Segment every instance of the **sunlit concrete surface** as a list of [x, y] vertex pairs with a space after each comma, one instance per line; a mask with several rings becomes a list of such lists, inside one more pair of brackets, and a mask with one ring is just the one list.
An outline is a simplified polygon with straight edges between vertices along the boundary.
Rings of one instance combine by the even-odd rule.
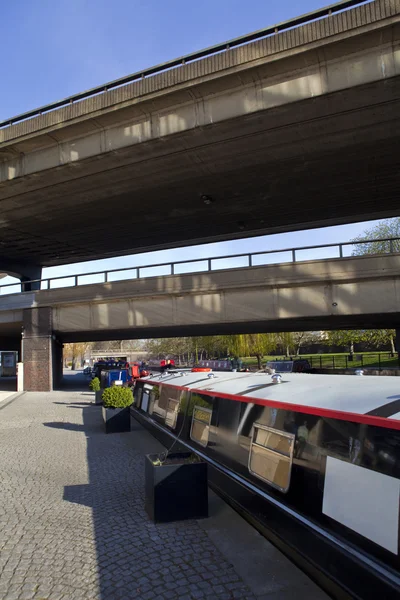
[[0, 383], [0, 403], [1, 403], [6, 400], [12, 398], [12, 396], [16, 393], [15, 390], [11, 391], [4, 391], [1, 389], [3, 386], [1, 380]]
[[219, 499], [210, 495], [210, 519], [155, 525], [149, 520], [144, 510], [144, 454], [160, 450], [160, 446], [150, 435], [139, 427], [130, 433], [108, 435], [104, 433], [100, 407], [90, 404], [93, 399], [91, 392], [26, 393], [0, 411], [0, 473], [1, 491], [0, 514], [0, 599], [6, 600], [272, 600], [302, 598], [326, 600], [324, 593]]

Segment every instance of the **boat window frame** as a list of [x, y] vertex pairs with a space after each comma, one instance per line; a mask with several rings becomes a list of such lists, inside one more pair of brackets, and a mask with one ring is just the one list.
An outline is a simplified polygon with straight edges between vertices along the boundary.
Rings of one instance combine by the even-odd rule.
[[134, 391], [134, 403], [135, 408], [140, 409], [141, 409], [142, 399], [143, 398], [144, 384], [142, 383], [138, 385]]
[[[213, 411], [211, 408], [208, 408], [197, 405], [194, 405], [192, 415], [190, 433], [190, 439], [205, 448], [208, 444], [209, 440], [209, 435], [212, 417]], [[192, 436], [193, 426], [195, 422], [200, 423], [207, 426], [207, 440], [205, 444]], [[209, 424], [205, 423], [205, 421], [201, 421], [200, 419], [196, 419], [194, 415], [195, 415], [196, 409], [200, 411], [205, 411], [203, 412], [209, 413]]]
[[[278, 429], [259, 423], [254, 423], [249, 452], [248, 465], [248, 469], [251, 474], [269, 485], [283, 493], [287, 493], [290, 487], [295, 443], [295, 434], [284, 432]], [[287, 486], [283, 488], [275, 483], [252, 470], [251, 465], [252, 452], [253, 446], [260, 448], [278, 456], [288, 459], [289, 465], [289, 472]], [[257, 433], [257, 429], [260, 429], [287, 439], [291, 441], [290, 450], [289, 455], [264, 445], [258, 443], [254, 441]]]
[[[168, 398], [168, 402], [164, 422], [165, 426], [174, 431], [176, 429], [178, 422], [178, 417], [180, 409], [183, 391], [179, 389], [178, 397], [177, 399], [173, 398]], [[173, 424], [168, 424], [167, 420], [171, 414], [172, 412], [173, 418]], [[170, 406], [171, 403], [175, 403], [175, 407], [171, 410]]]

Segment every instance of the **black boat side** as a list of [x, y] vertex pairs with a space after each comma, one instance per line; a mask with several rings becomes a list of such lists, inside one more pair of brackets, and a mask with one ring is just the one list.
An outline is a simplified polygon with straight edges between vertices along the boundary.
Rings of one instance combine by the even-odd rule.
[[[131, 417], [144, 425], [168, 448], [193, 450], [208, 461], [210, 485], [259, 530], [335, 598], [350, 598], [371, 599], [384, 592], [389, 597], [397, 597], [400, 587], [398, 543], [398, 523], [392, 523], [397, 532], [382, 535], [376, 527], [366, 532], [349, 521], [357, 507], [351, 505], [342, 519], [332, 512], [332, 501], [327, 495], [327, 489], [335, 484], [334, 469], [363, 477], [367, 482], [376, 480], [395, 488], [400, 475], [398, 458], [400, 442], [399, 422], [374, 415], [356, 415], [275, 402], [242, 395], [233, 395], [209, 389], [207, 374], [199, 373], [191, 386], [177, 384], [176, 379], [139, 381], [135, 390], [135, 404], [131, 409]], [[347, 490], [343, 490], [343, 502], [353, 502]], [[238, 391], [243, 387], [243, 378], [237, 373]], [[333, 488], [331, 492], [336, 502], [341, 493]]]

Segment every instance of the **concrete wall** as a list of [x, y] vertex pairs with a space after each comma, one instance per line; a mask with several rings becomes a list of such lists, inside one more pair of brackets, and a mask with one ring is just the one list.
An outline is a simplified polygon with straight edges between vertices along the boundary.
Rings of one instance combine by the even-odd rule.
[[[400, 312], [400, 254], [395, 255], [312, 261], [192, 274], [150, 278], [45, 291], [24, 295], [28, 301], [26, 307], [47, 307], [52, 309], [52, 329], [62, 340], [97, 339], [112, 339], [116, 337], [138, 337], [165, 335], [188, 335], [187, 331], [209, 333], [215, 333], [223, 327], [232, 332], [236, 329], [256, 328], [271, 331], [339, 328], [345, 326], [396, 326]], [[0, 299], [0, 315], [2, 303], [9, 308], [12, 297]]]

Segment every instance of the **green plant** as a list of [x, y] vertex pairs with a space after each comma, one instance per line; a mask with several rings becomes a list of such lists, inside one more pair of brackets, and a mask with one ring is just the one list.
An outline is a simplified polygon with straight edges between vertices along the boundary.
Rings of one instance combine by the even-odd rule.
[[122, 408], [127, 407], [131, 405], [133, 401], [133, 397], [131, 388], [120, 387], [118, 386], [113, 386], [104, 390], [102, 397], [104, 407], [109, 408]]
[[89, 384], [89, 387], [91, 391], [95, 392], [100, 391], [100, 381], [98, 377], [94, 377]]

